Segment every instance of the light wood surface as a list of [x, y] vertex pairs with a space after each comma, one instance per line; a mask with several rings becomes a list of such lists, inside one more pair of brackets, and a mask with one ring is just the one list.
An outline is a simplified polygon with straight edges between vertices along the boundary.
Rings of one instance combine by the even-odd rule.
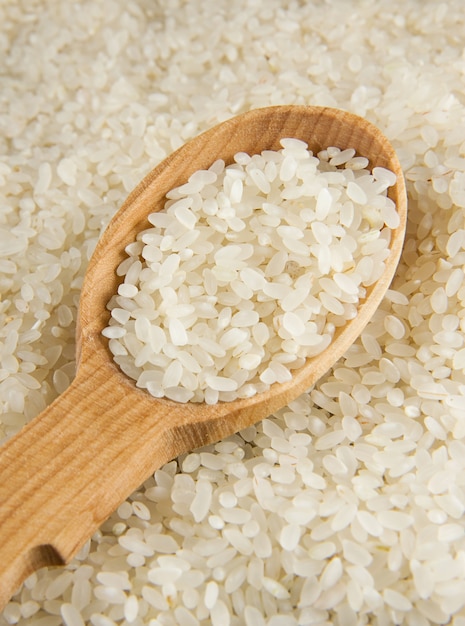
[[[120, 503], [162, 464], [184, 452], [225, 437], [265, 417], [286, 404], [313, 385], [347, 350], [373, 315], [393, 277], [402, 249], [406, 221], [407, 205], [403, 175], [394, 150], [380, 131], [365, 120], [339, 110], [315, 107], [283, 106], [255, 110], [227, 121], [184, 145], [150, 173], [130, 195], [103, 235], [90, 262], [82, 290], [77, 333], [78, 368], [76, 377], [70, 388], [17, 435], [0, 448], [0, 609], [27, 576], [44, 565], [66, 563]], [[331, 345], [318, 357], [296, 372], [291, 383], [273, 385], [270, 391], [255, 398], [210, 406], [199, 404], [180, 405], [170, 401], [153, 399], [122, 374], [114, 364], [101, 331], [108, 323], [107, 302], [117, 289], [118, 280], [114, 270], [124, 257], [124, 248], [147, 223], [147, 213], [163, 208], [165, 192], [185, 181], [196, 170], [207, 167], [219, 157], [229, 163], [236, 152], [258, 153], [265, 149], [279, 149], [279, 138], [295, 137], [306, 141], [313, 152], [331, 146], [355, 148], [359, 154], [370, 158], [370, 167], [381, 166], [394, 170], [399, 180], [389, 194], [397, 205], [401, 220], [400, 226], [392, 233], [391, 252], [383, 277], [370, 289], [367, 299], [360, 304], [358, 316], [337, 333]]]

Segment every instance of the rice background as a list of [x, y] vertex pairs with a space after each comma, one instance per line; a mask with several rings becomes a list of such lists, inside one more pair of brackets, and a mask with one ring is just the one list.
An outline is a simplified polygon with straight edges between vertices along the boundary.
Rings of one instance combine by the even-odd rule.
[[86, 266], [99, 235], [131, 189], [156, 164], [185, 141], [230, 116], [256, 107], [287, 103], [335, 106], [360, 114], [379, 126], [396, 148], [406, 175], [409, 195], [409, 227], [403, 257], [391, 290], [360, 339], [317, 386], [281, 412], [233, 437], [167, 464], [126, 501], [66, 568], [45, 569], [30, 577], [5, 610], [0, 623], [45, 626], [181, 625], [246, 626], [438, 624], [465, 626], [465, 9], [461, 0], [439, 2], [415, 0], [279, 2], [251, 1], [100, 0], [76, 2], [1, 1], [0, 8], [0, 390], [2, 438], [13, 435], [67, 387], [74, 374], [74, 338], [77, 302]]

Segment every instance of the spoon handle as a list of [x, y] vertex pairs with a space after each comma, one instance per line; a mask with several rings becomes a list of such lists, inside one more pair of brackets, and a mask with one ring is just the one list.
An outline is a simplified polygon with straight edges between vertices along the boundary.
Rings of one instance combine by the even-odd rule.
[[34, 571], [46, 565], [54, 565], [67, 563], [116, 507], [157, 468], [177, 454], [179, 450], [200, 444], [194, 436], [175, 424], [183, 420], [181, 410], [152, 401], [148, 413], [144, 393], [127, 387], [124, 382], [116, 384], [109, 371], [96, 363], [86, 362], [70, 387], [50, 406], [0, 449], [0, 609], [5, 604], [23, 581]]

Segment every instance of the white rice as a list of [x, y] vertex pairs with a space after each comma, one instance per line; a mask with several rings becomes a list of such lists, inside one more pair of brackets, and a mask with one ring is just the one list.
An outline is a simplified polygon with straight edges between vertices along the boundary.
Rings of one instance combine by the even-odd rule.
[[[281, 141], [282, 149], [251, 156], [239, 152], [232, 166], [216, 161], [209, 170], [194, 172], [186, 183], [168, 192], [165, 212], [148, 215], [153, 227], [141, 232], [126, 248], [127, 256], [116, 272], [125, 279], [107, 306], [113, 314], [105, 331], [115, 362], [143, 388], [156, 397], [166, 396], [175, 400], [214, 403], [253, 395], [292, 378], [292, 371], [328, 347], [336, 329], [357, 315], [357, 304], [382, 271], [389, 252], [390, 229], [398, 226], [399, 217], [385, 190], [397, 181], [393, 173], [377, 166], [372, 172], [351, 167], [356, 150], [331, 147], [314, 156], [301, 140], [286, 138]], [[391, 315], [385, 319], [398, 339], [404, 324]], [[182, 245], [188, 235], [191, 242], [187, 248]], [[256, 331], [266, 327], [266, 338]]]
[[[395, 146], [405, 173], [409, 196], [409, 226], [401, 263], [391, 289], [359, 340], [313, 389], [268, 419], [208, 448], [187, 454], [160, 469], [120, 506], [66, 568], [46, 568], [30, 576], [0, 616], [0, 625], [45, 626], [185, 625], [278, 626], [335, 625], [361, 626], [465, 624], [465, 324], [465, 132], [462, 0], [426, 4], [411, 0], [380, 0], [376, 3], [202, 2], [100, 0], [65, 3], [35, 2], [0, 4], [1, 93], [0, 102], [0, 404], [2, 437], [10, 437], [61, 393], [74, 376], [76, 309], [85, 268], [101, 231], [131, 190], [149, 170], [185, 141], [228, 117], [255, 107], [286, 103], [337, 106], [365, 116], [380, 127]], [[367, 163], [340, 152], [328, 156], [337, 163], [348, 158], [355, 176]], [[263, 281], [250, 271], [243, 282], [252, 290]], [[255, 340], [265, 346], [269, 331], [257, 324]], [[329, 199], [322, 193], [317, 208], [324, 216]], [[281, 274], [283, 257], [277, 257], [271, 271]], [[240, 184], [231, 184], [232, 198], [240, 197]], [[342, 216], [347, 227], [353, 218], [348, 208]], [[189, 224], [190, 214], [179, 208], [180, 219]], [[293, 174], [288, 162], [282, 175]]]

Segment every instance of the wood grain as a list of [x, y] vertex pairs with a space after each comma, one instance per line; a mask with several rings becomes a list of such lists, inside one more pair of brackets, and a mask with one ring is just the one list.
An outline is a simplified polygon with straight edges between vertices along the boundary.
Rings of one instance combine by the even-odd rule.
[[[129, 196], [104, 233], [90, 262], [82, 290], [77, 333], [78, 370], [75, 380], [64, 394], [0, 449], [0, 609], [5, 604], [24, 579], [35, 570], [45, 565], [66, 563], [122, 501], [162, 464], [184, 452], [225, 437], [265, 417], [288, 403], [316, 382], [343, 354], [361, 332], [375, 311], [392, 279], [401, 253], [407, 217], [407, 204], [403, 175], [393, 148], [379, 130], [365, 120], [339, 110], [319, 107], [282, 106], [255, 110], [232, 119], [210, 130], [183, 146], [150, 173]], [[115, 269], [124, 257], [124, 248], [140, 230], [148, 226], [147, 214], [162, 208], [166, 191], [186, 181], [195, 170], [207, 167], [219, 157], [230, 163], [238, 150], [254, 154], [266, 149], [279, 149], [279, 139], [292, 136], [306, 141], [314, 152], [329, 146], [352, 147], [370, 160], [370, 167], [385, 166], [397, 173], [398, 183], [389, 191], [401, 217], [400, 226], [392, 233], [391, 252], [384, 274], [370, 290], [365, 301], [360, 304], [358, 316], [337, 333], [331, 345], [318, 357], [296, 372], [291, 383], [273, 385], [270, 391], [255, 398], [210, 406], [199, 404], [180, 405], [166, 400], [155, 400], [124, 376], [114, 364], [101, 330], [107, 325], [109, 315], [105, 305], [119, 287]]]

